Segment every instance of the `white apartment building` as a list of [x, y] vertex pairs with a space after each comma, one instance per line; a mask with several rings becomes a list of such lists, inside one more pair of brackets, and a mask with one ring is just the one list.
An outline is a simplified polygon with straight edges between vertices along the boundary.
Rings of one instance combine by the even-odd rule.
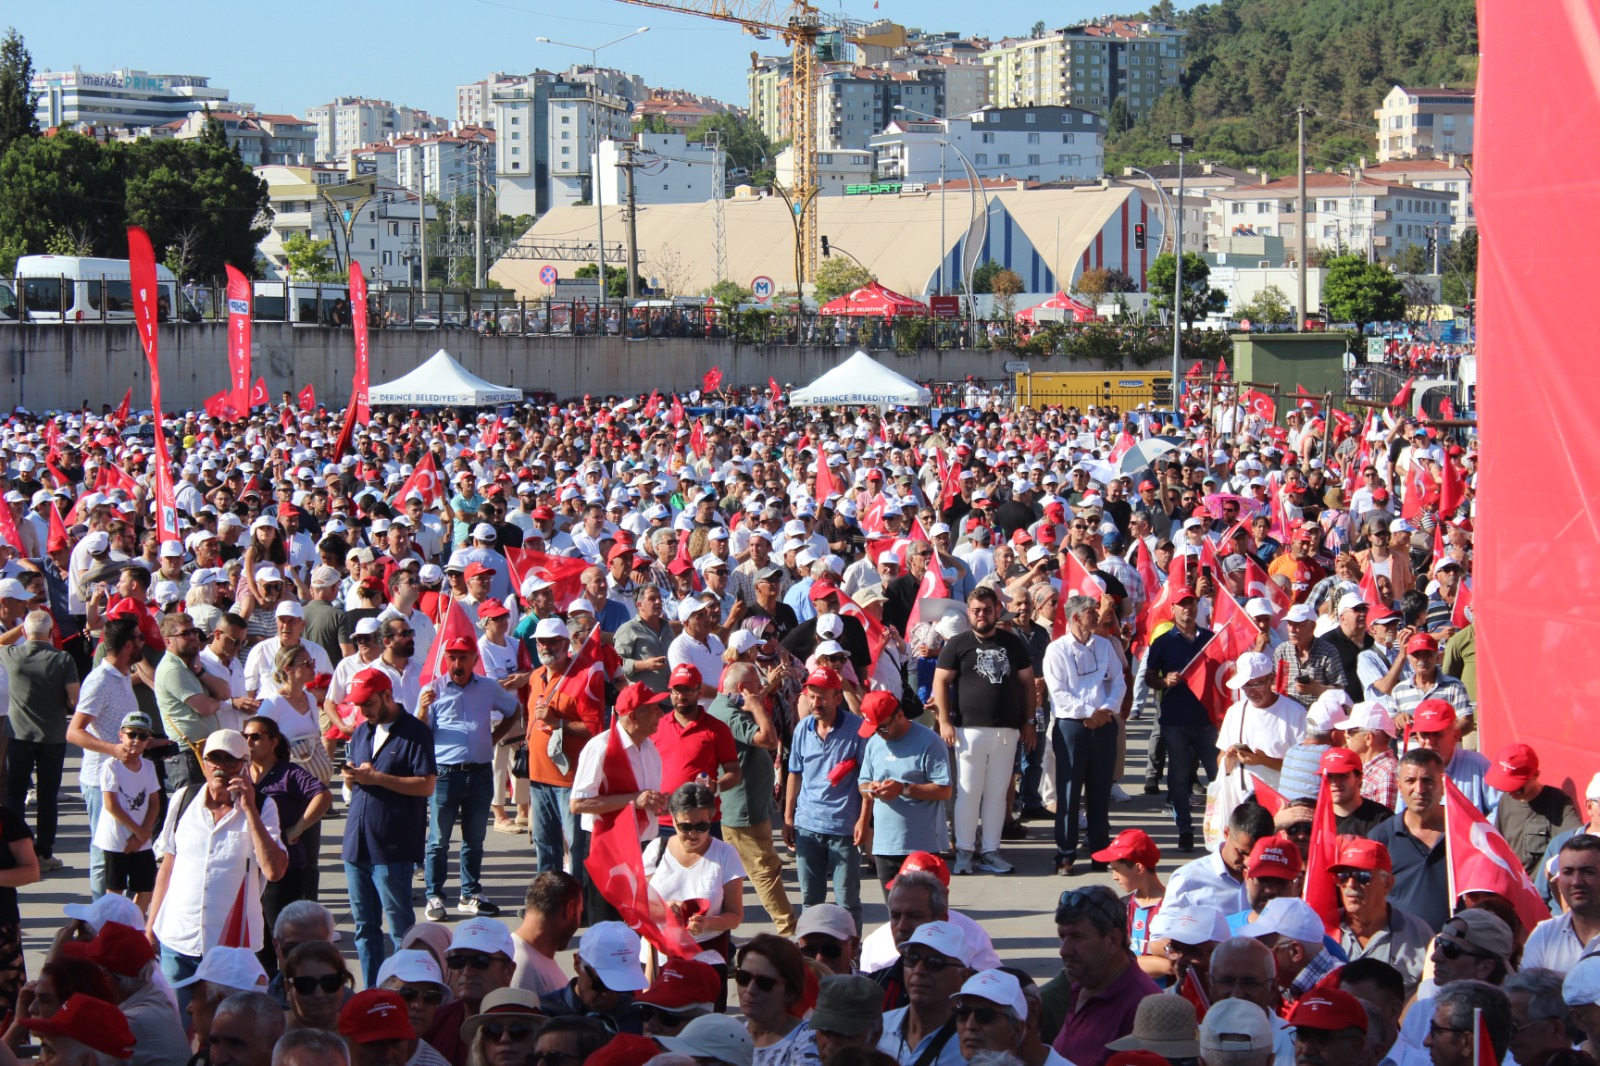
[[522, 84], [503, 86], [494, 92], [490, 101], [496, 135], [494, 145], [494, 177], [498, 208], [501, 214], [509, 216], [541, 214], [546, 205], [542, 202], [548, 194], [548, 165], [544, 150], [548, 148], [544, 126], [548, 101], [545, 91], [548, 79], [541, 82], [530, 79]]
[[477, 166], [490, 167], [496, 137], [493, 131], [474, 127], [465, 127], [448, 134], [419, 137], [403, 137], [395, 140], [395, 183], [405, 189], [448, 200], [460, 193], [472, 190]]
[[319, 161], [343, 160], [356, 148], [390, 139], [406, 133], [424, 133], [440, 131], [440, 123], [424, 111], [394, 104], [390, 101], [358, 97], [341, 97], [331, 102], [308, 109], [307, 118], [316, 124], [316, 156]]
[[1472, 91], [1442, 87], [1404, 87], [1395, 85], [1374, 114], [1379, 126], [1377, 137], [1377, 157], [1380, 162], [1416, 158], [1444, 158], [1449, 155], [1468, 156], [1473, 153], [1475, 97]]
[[[900, 71], [881, 71], [870, 67], [823, 74], [818, 82], [817, 119], [818, 149], [865, 149], [876, 135], [897, 119], [928, 115], [939, 116], [939, 87], [932, 78], [921, 79], [915, 73]], [[900, 111], [902, 107], [913, 114], [907, 115]]]
[[1083, 109], [1052, 107], [985, 109], [964, 117], [938, 122], [901, 118], [869, 141], [876, 158], [878, 180], [931, 183], [941, 180], [941, 155], [946, 180], [964, 179], [966, 175], [959, 156], [946, 150], [941, 142], [948, 141], [966, 155], [981, 178], [1014, 178], [1037, 182], [1072, 182], [1096, 180], [1104, 173], [1104, 119]]
[[[333, 241], [328, 251], [330, 258], [336, 253], [342, 265], [351, 251], [370, 279], [400, 284], [420, 284], [421, 265], [417, 253], [422, 206], [415, 196], [387, 182], [378, 181], [378, 195], [364, 205], [352, 220], [348, 252], [338, 206], [354, 201], [337, 200], [331, 204], [320, 193], [345, 181], [345, 175], [336, 169], [323, 166], [272, 166], [257, 167], [255, 174], [267, 182], [274, 215], [270, 230], [257, 247], [258, 257], [266, 263], [265, 276], [276, 280], [287, 276], [282, 243], [293, 234], [302, 233], [316, 240]], [[435, 207], [426, 208], [429, 220], [438, 217]]]
[[991, 103], [1000, 107], [1055, 105], [1082, 108], [1105, 114], [1116, 99], [1124, 99], [1131, 119], [1139, 119], [1149, 110], [1162, 93], [1179, 86], [1186, 56], [1185, 32], [1159, 23], [1113, 18], [1103, 22], [1060, 29], [1038, 38], [1010, 39], [999, 42], [982, 55], [982, 62], [991, 69], [989, 89]]
[[[245, 164], [252, 167], [275, 164], [294, 165], [312, 162], [314, 150], [314, 128], [308, 121], [287, 115], [211, 110], [209, 117], [220, 125], [230, 146], [235, 148]], [[164, 126], [142, 129], [135, 134], [159, 137], [169, 133], [175, 139], [197, 139], [203, 135], [208, 117], [206, 112], [194, 111], [182, 120]]]
[[[634, 201], [641, 205], [703, 202], [719, 195], [715, 183], [715, 151], [701, 142], [689, 143], [685, 135], [640, 133], [634, 137]], [[622, 204], [626, 198], [626, 179], [624, 170], [617, 165], [624, 157], [623, 142], [608, 139], [600, 144], [599, 172], [604, 204]]]
[[[34, 73], [30, 87], [38, 96], [36, 115], [40, 128], [75, 128], [81, 125], [135, 129], [162, 126], [209, 107], [227, 111], [228, 90], [210, 85], [208, 77], [183, 74], [153, 74], [133, 69], [120, 69], [107, 72], [86, 72], [76, 66], [70, 71], [41, 71]], [[248, 111], [251, 105], [235, 103], [231, 109]]]
[[1422, 158], [1389, 161], [1368, 166], [1363, 159], [1363, 173], [1370, 177], [1410, 185], [1423, 189], [1449, 192], [1454, 199], [1450, 206], [1451, 226], [1449, 235], [1453, 238], [1460, 237], [1465, 230], [1477, 226], [1472, 191], [1472, 175], [1460, 158], [1452, 155], [1442, 159]]
[[[1324, 252], [1366, 254], [1370, 260], [1387, 259], [1409, 245], [1425, 245], [1428, 233], [1450, 225], [1453, 194], [1359, 175], [1307, 173], [1307, 203], [1306, 234], [1309, 244]], [[1297, 211], [1297, 181], [1293, 174], [1271, 182], [1212, 190], [1207, 229], [1208, 238], [1249, 235], [1282, 237], [1290, 250], [1297, 246], [1301, 225]]]
[[[547, 108], [547, 153], [549, 176], [548, 207], [553, 208], [584, 201], [592, 202], [591, 184], [597, 143], [607, 140], [621, 140], [631, 137], [631, 123], [625, 99], [609, 96], [592, 97], [588, 85], [558, 84], [551, 87]], [[580, 92], [585, 95], [567, 95]]]
[[493, 98], [496, 93], [527, 84], [530, 76], [493, 72], [483, 80], [456, 86], [456, 109], [455, 122], [457, 126], [472, 126], [482, 128], [494, 128], [494, 117]]
[[[875, 161], [874, 153], [868, 149], [857, 150], [841, 149], [818, 151], [816, 175], [820, 195], [833, 196], [844, 195], [846, 186], [869, 183], [873, 180]], [[775, 178], [778, 184], [788, 189], [795, 183], [793, 147], [785, 147], [775, 159]]]

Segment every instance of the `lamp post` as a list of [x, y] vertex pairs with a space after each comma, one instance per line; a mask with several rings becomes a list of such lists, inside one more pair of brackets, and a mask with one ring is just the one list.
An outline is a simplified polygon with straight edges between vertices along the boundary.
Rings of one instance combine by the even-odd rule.
[[[966, 172], [969, 182], [969, 202], [971, 206], [968, 227], [969, 233], [972, 226], [972, 215], [976, 213], [978, 199], [982, 196], [984, 205], [983, 222], [987, 226], [987, 200], [983, 193], [978, 172], [966, 153], [949, 138], [949, 119], [930, 115], [901, 105], [895, 105], [895, 110], [922, 116], [940, 123], [947, 136], [938, 139], [941, 149], [941, 200], [940, 245], [941, 259], [939, 271], [941, 295], [943, 288], [945, 265], [948, 257], [945, 242], [945, 203], [946, 191], [944, 178], [945, 148], [955, 151]], [[975, 301], [972, 290], [972, 270], [963, 266], [962, 275], [967, 297], [968, 313], [971, 325], [973, 343], [976, 344], [977, 324]]]
[[945, 137], [939, 140], [941, 148], [939, 164], [940, 202], [940, 235], [939, 244], [941, 259], [938, 274], [938, 292], [941, 296], [945, 294], [946, 266], [948, 257], [945, 222], [946, 147], [950, 147], [948, 119], [934, 116], [896, 104], [894, 110], [927, 118], [941, 123]]
[[1183, 228], [1184, 152], [1193, 145], [1191, 139], [1181, 134], [1170, 134], [1168, 143], [1178, 151], [1178, 186], [1176, 202], [1175, 273], [1173, 304], [1172, 400], [1175, 423], [1179, 418], [1178, 390], [1181, 378], [1179, 373], [1182, 325], [1181, 300], [1183, 281], [1182, 263], [1183, 247]]
[[593, 163], [591, 167], [591, 186], [597, 214], [597, 263], [599, 294], [596, 328], [597, 336], [604, 328], [604, 309], [607, 293], [603, 231], [603, 205], [599, 172], [600, 126], [599, 116], [601, 96], [597, 52], [647, 32], [650, 26], [642, 26], [627, 34], [601, 45], [589, 46], [558, 41], [542, 36], [536, 38], [537, 42], [575, 49], [590, 54], [592, 75], [591, 112]]

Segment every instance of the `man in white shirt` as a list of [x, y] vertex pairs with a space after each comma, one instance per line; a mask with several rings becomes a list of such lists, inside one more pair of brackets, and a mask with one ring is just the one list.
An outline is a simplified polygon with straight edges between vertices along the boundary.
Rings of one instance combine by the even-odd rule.
[[[641, 845], [660, 836], [656, 817], [666, 809], [667, 797], [660, 792], [663, 762], [651, 738], [658, 728], [668, 694], [654, 692], [642, 682], [635, 682], [620, 692], [615, 702], [613, 723], [607, 731], [584, 745], [575, 770], [570, 793], [570, 809], [580, 816], [581, 833], [571, 849], [573, 869], [583, 870], [583, 861], [587, 856], [596, 816], [621, 811], [635, 819]], [[587, 906], [591, 925], [609, 916], [613, 910], [585, 877]], [[614, 748], [627, 759], [630, 780], [608, 780], [606, 772], [607, 756]]]
[[559, 870], [550, 870], [536, 875], [527, 887], [522, 922], [512, 931], [515, 968], [510, 987], [521, 988], [540, 996], [566, 987], [569, 978], [555, 957], [567, 950], [582, 921], [582, 884], [571, 875]]
[[1535, 926], [1527, 940], [1521, 968], [1540, 967], [1562, 973], [1569, 972], [1581, 959], [1600, 948], [1600, 838], [1581, 832], [1568, 838], [1559, 850], [1556, 880], [1566, 911]]
[[1225, 683], [1231, 689], [1242, 694], [1242, 698], [1229, 707], [1219, 728], [1217, 744], [1220, 756], [1220, 771], [1226, 773], [1243, 766], [1249, 774], [1277, 790], [1283, 758], [1304, 734], [1306, 708], [1296, 701], [1280, 695], [1274, 689], [1275, 668], [1273, 659], [1262, 652], [1246, 652], [1238, 658], [1233, 676]]
[[1230, 816], [1226, 836], [1218, 850], [1186, 864], [1173, 873], [1164, 898], [1164, 906], [1209, 906], [1223, 914], [1234, 914], [1250, 909], [1245, 883], [1246, 863], [1257, 841], [1276, 833], [1272, 818], [1265, 808], [1252, 803], [1237, 806]]
[[260, 642], [249, 653], [245, 667], [245, 682], [248, 693], [261, 700], [276, 696], [278, 688], [273, 678], [277, 654], [282, 647], [304, 646], [313, 661], [315, 672], [320, 675], [331, 675], [333, 666], [326, 652], [320, 645], [302, 640], [304, 629], [304, 613], [300, 604], [293, 601], [282, 601], [275, 608], [276, 636]]
[[237, 615], [229, 613], [222, 616], [212, 633], [210, 642], [200, 651], [198, 658], [205, 673], [228, 681], [232, 698], [221, 703], [217, 709], [215, 722], [216, 728], [241, 730], [243, 722], [258, 709], [261, 700], [250, 697], [247, 693], [244, 661], [237, 655], [246, 635], [246, 627]]
[[721, 676], [724, 646], [712, 630], [718, 620], [716, 605], [699, 596], [692, 596], [679, 603], [678, 615], [684, 630], [669, 644], [667, 655], [669, 668], [675, 668], [681, 664], [688, 664], [697, 668], [702, 679], [700, 705], [705, 710], [717, 694], [714, 681]]

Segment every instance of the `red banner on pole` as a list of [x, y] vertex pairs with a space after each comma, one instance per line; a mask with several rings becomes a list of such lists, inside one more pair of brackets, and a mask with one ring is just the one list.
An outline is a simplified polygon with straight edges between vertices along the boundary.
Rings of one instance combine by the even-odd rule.
[[306, 384], [298, 394], [298, 408], [303, 412], [310, 413], [315, 411], [316, 403], [314, 384]]
[[227, 282], [226, 295], [228, 311], [228, 351], [230, 370], [230, 404], [236, 411], [245, 412], [250, 406], [252, 331], [252, 288], [250, 280], [232, 265], [226, 265]]
[[360, 424], [367, 425], [370, 421], [369, 383], [369, 341], [367, 315], [368, 298], [366, 281], [359, 264], [352, 260], [350, 267], [350, 299], [355, 351], [354, 391], [356, 398], [354, 416]]
[[128, 227], [130, 273], [136, 329], [150, 370], [152, 407], [158, 430], [156, 438], [159, 443], [162, 412], [158, 346], [158, 287], [153, 248], [146, 232], [141, 227]]

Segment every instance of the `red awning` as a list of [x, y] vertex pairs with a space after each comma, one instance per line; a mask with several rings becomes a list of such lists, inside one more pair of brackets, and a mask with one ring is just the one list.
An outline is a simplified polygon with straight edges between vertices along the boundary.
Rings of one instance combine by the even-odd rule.
[[888, 317], [902, 314], [923, 315], [930, 314], [928, 306], [919, 301], [894, 292], [874, 281], [863, 287], [829, 302], [820, 308], [819, 313], [823, 315], [868, 316]]
[[1015, 317], [1018, 322], [1030, 322], [1034, 321], [1036, 311], [1040, 309], [1070, 311], [1073, 321], [1081, 323], [1098, 320], [1099, 316], [1094, 309], [1078, 301], [1064, 291], [1058, 293], [1043, 303], [1017, 312]]

